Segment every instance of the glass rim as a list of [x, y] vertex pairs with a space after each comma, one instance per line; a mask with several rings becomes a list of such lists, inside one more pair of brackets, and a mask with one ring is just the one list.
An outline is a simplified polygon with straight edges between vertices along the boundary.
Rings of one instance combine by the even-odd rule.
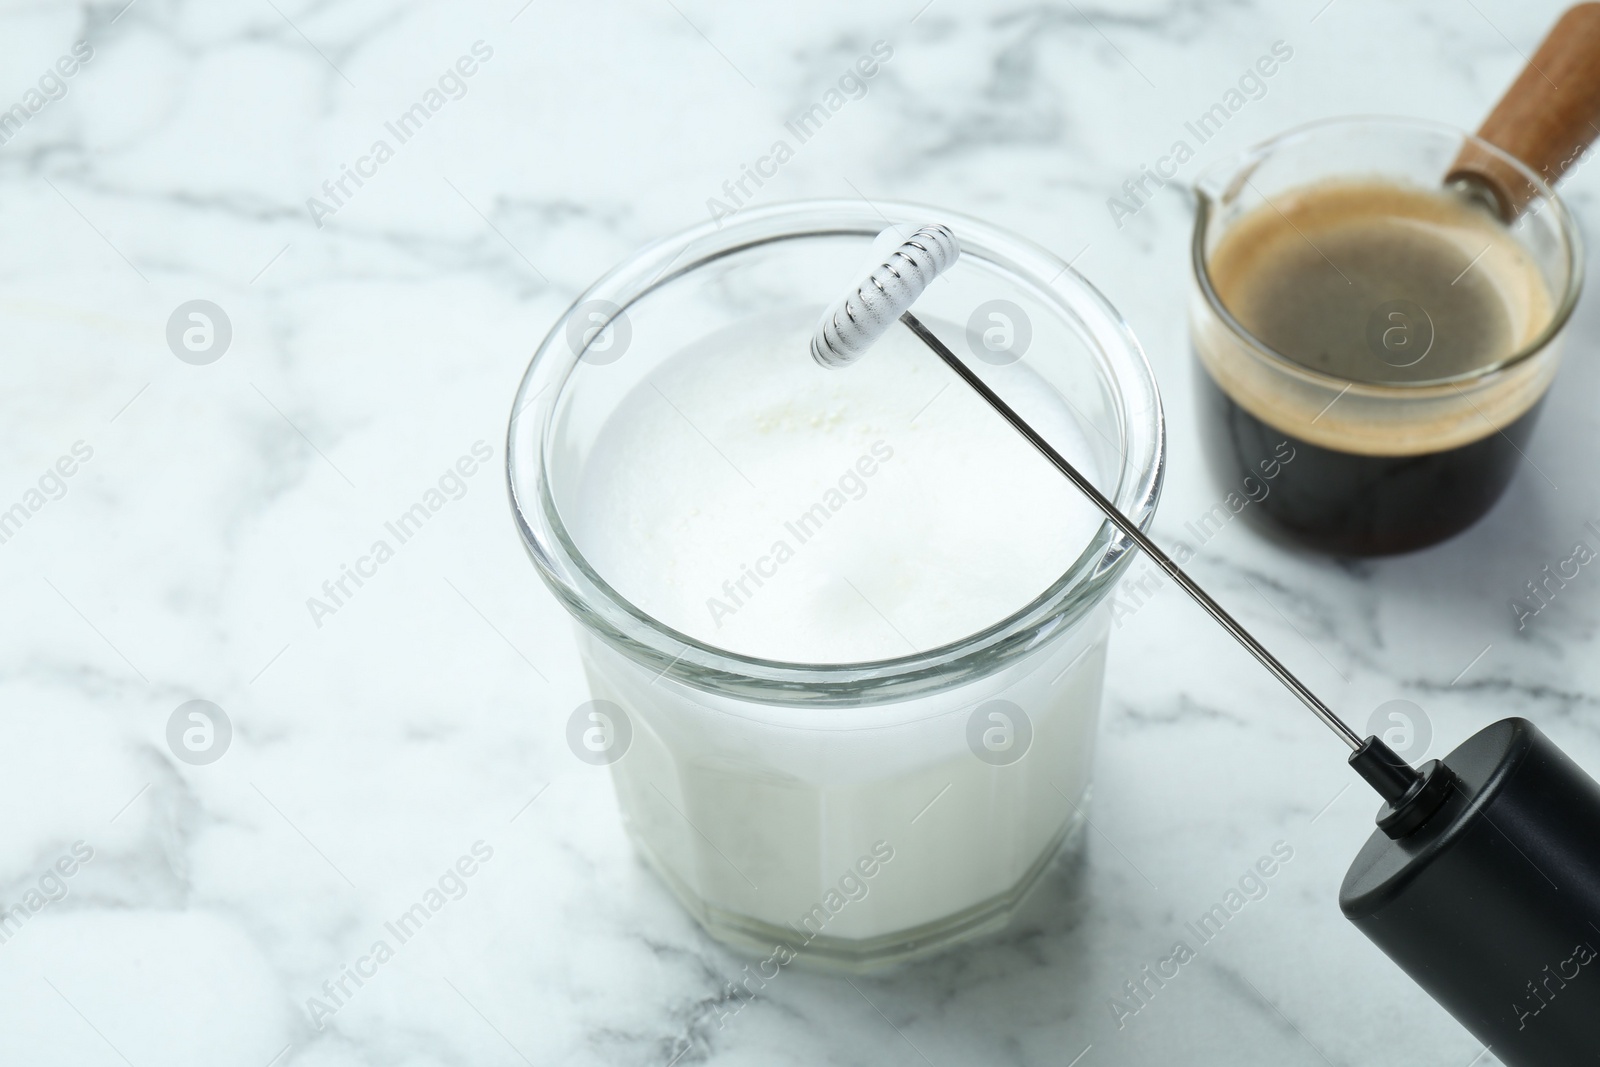
[[565, 343], [568, 324], [578, 306], [600, 298], [623, 310], [689, 272], [747, 248], [794, 239], [833, 236], [877, 237], [889, 218], [914, 225], [936, 220], [949, 224], [968, 253], [1020, 278], [1051, 303], [1051, 311], [1071, 323], [1093, 353], [1097, 375], [1108, 387], [1120, 435], [1121, 464], [1111, 499], [1145, 529], [1154, 513], [1165, 469], [1165, 423], [1154, 375], [1133, 331], [1106, 298], [1063, 259], [1026, 239], [957, 212], [912, 203], [833, 200], [790, 201], [742, 211], [732, 219], [702, 224], [645, 246], [604, 275], [569, 304], [539, 344], [517, 389], [506, 437], [506, 478], [513, 514], [523, 544], [544, 580], [582, 627], [646, 667], [700, 689], [752, 698], [768, 703], [841, 705], [895, 701], [985, 676], [1074, 624], [1109, 593], [1132, 556], [1132, 543], [1104, 519], [1075, 561], [1044, 591], [1002, 619], [956, 641], [904, 656], [845, 664], [814, 664], [749, 656], [700, 641], [649, 615], [612, 588], [577, 549], [552, 500], [547, 465], [555, 408], [582, 356]]
[[[1209, 308], [1238, 340], [1279, 370], [1324, 388], [1345, 389], [1377, 398], [1411, 398], [1454, 392], [1460, 385], [1473, 384], [1506, 372], [1544, 351], [1566, 326], [1578, 302], [1584, 279], [1582, 236], [1568, 208], [1553, 188], [1523, 162], [1484, 139], [1446, 123], [1407, 116], [1355, 115], [1325, 118], [1297, 125], [1208, 166], [1191, 184], [1198, 204], [1191, 244], [1191, 271]], [[1555, 211], [1566, 255], [1566, 285], [1547, 323], [1537, 336], [1500, 361], [1454, 375], [1400, 382], [1380, 382], [1326, 374], [1303, 365], [1263, 342], [1234, 317], [1214, 288], [1209, 269], [1206, 236], [1215, 199], [1203, 186], [1218, 173], [1247, 175], [1273, 152], [1287, 144], [1304, 141], [1329, 128], [1373, 125], [1405, 127], [1456, 138], [1514, 169], [1532, 184], [1537, 198]]]

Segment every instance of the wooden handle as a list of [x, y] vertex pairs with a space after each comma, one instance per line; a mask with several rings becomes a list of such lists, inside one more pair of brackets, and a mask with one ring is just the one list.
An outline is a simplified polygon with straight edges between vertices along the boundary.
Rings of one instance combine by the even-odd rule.
[[[1600, 133], [1600, 3], [1581, 3], [1565, 12], [1479, 129], [1478, 136], [1521, 161], [1553, 186]], [[1537, 194], [1536, 188], [1518, 171], [1475, 145], [1467, 144], [1453, 165], [1446, 181], [1464, 178], [1478, 183], [1495, 196], [1501, 216], [1510, 222]]]

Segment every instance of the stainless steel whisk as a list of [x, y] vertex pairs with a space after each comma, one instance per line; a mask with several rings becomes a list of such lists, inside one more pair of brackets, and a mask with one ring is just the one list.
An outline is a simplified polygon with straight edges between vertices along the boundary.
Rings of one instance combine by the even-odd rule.
[[953, 232], [941, 223], [920, 227], [849, 295], [827, 310], [810, 341], [813, 358], [825, 367], [843, 367], [861, 357], [898, 319], [1087, 497], [1124, 534], [1180, 585], [1192, 598], [1355, 752], [1367, 743], [1218, 604], [1085, 477], [988, 386], [908, 309], [934, 279], [957, 261], [961, 250]]

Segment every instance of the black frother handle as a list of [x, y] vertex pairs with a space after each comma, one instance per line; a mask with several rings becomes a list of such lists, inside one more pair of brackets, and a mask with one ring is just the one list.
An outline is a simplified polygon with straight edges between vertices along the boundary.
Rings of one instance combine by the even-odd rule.
[[1339, 898], [1344, 914], [1508, 1067], [1579, 1067], [1600, 1064], [1600, 786], [1529, 721], [1509, 718], [1479, 732], [1442, 760], [1454, 778], [1443, 806], [1417, 830], [1397, 841], [1381, 831], [1373, 834], [1347, 873]]

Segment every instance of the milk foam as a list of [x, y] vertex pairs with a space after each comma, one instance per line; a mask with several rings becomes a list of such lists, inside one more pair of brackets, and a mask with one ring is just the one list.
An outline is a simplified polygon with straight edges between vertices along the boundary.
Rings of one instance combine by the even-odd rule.
[[[1085, 549], [1101, 522], [1098, 512], [905, 329], [893, 326], [866, 358], [842, 370], [824, 370], [807, 355], [813, 315], [750, 321], [705, 339], [665, 361], [616, 408], [582, 471], [580, 489], [562, 515], [582, 555], [618, 593], [665, 625], [730, 652], [781, 661], [837, 664], [892, 658], [952, 643], [1005, 619], [1047, 590]], [[1070, 460], [1093, 473], [1090, 450], [1069, 410], [1045, 405], [1043, 387], [1029, 391], [1027, 415]]]

